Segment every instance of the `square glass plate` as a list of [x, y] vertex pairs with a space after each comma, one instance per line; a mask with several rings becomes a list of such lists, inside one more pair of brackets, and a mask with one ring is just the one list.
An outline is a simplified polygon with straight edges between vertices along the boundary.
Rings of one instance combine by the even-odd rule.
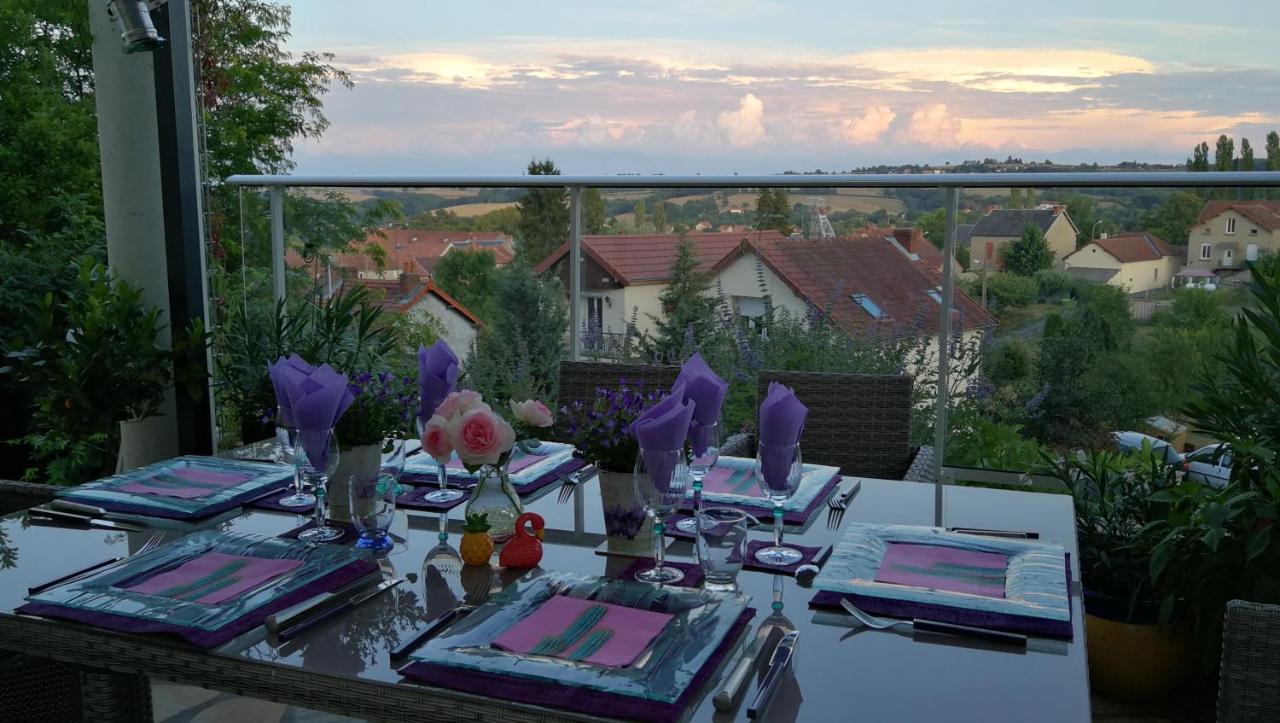
[[[772, 503], [765, 498], [754, 476], [755, 459], [732, 457], [720, 457], [713, 469], [729, 469], [733, 473], [745, 472], [747, 476], [742, 479], [741, 493], [709, 492], [704, 488], [702, 495], [704, 507], [711, 503], [740, 505], [767, 511], [772, 509]], [[800, 512], [806, 510], [816, 497], [821, 494], [833, 477], [839, 476], [839, 468], [821, 465], [803, 464], [801, 480], [795, 494], [788, 500], [783, 509], [788, 512]], [[693, 493], [691, 489], [686, 493], [686, 503], [691, 506]]]
[[[365, 551], [338, 545], [312, 545], [295, 540], [240, 533], [198, 532], [103, 568], [82, 579], [63, 584], [27, 598], [31, 602], [53, 604], [85, 611], [105, 613], [213, 631], [239, 619], [249, 612], [344, 566], [368, 556]], [[208, 605], [122, 589], [210, 552], [276, 559], [298, 559], [304, 564], [247, 592], [219, 604]]]
[[[414, 661], [451, 666], [461, 673], [472, 670], [541, 681], [546, 684], [575, 686], [671, 704], [682, 694], [724, 640], [750, 601], [747, 596], [718, 594], [695, 589], [651, 585], [629, 580], [614, 580], [586, 574], [563, 572], [536, 572], [513, 583], [440, 636], [433, 638], [411, 655]], [[625, 667], [608, 667], [549, 656], [516, 653], [496, 649], [490, 644], [509, 627], [524, 618], [555, 594], [668, 613], [674, 616], [635, 664]]]
[[[541, 442], [541, 447], [538, 453], [547, 455], [544, 459], [510, 474], [511, 482], [517, 486], [526, 485], [553, 471], [572, 459], [574, 449], [572, 445], [554, 442]], [[406, 459], [404, 475], [435, 480], [438, 462], [424, 450]], [[451, 484], [469, 487], [474, 481], [476, 476], [463, 469], [450, 468], [447, 473]], [[521, 453], [517, 448], [512, 457], [514, 462]], [[450, 462], [458, 459], [455, 452], [450, 458]]]
[[[216, 457], [184, 456], [159, 462], [60, 491], [59, 495], [72, 500], [115, 510], [169, 517], [190, 518], [207, 516], [248, 502], [274, 489], [281, 488], [293, 475], [292, 468], [282, 465]], [[245, 475], [246, 479], [233, 485], [221, 488], [199, 497], [185, 499], [154, 494], [143, 494], [120, 490], [124, 486], [185, 469], [197, 470], [208, 473]]]
[[[1070, 624], [1071, 616], [1064, 547], [1055, 544], [953, 533], [931, 527], [850, 523], [814, 583], [814, 587], [820, 590], [902, 603], [938, 606], [992, 616], [1014, 616]], [[1003, 598], [875, 581], [890, 543], [905, 543], [947, 547], [971, 551], [1004, 554], [1008, 560]]]

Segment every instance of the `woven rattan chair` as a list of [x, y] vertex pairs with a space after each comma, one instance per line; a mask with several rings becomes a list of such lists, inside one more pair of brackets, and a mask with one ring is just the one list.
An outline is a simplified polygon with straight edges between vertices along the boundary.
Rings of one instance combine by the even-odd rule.
[[1217, 714], [1218, 723], [1237, 723], [1280, 720], [1280, 606], [1257, 604], [1234, 599], [1226, 605], [1223, 635], [1223, 644]]
[[[577, 402], [592, 403], [596, 397], [598, 388], [617, 388], [622, 378], [631, 384], [642, 383], [646, 390], [670, 390], [679, 372], [679, 367], [673, 366], [562, 361], [559, 368], [557, 410]], [[565, 431], [562, 421], [557, 423], [557, 433], [564, 437]], [[563, 420], [565, 415], [557, 414], [558, 419]]]
[[759, 399], [765, 398], [770, 382], [778, 382], [793, 389], [797, 397], [809, 410], [801, 444], [804, 461], [838, 467], [847, 475], [902, 480], [912, 461], [911, 432], [912, 378], [904, 375], [862, 375], [762, 370], [759, 375], [758, 390]]
[[4, 480], [0, 480], [0, 514], [5, 514], [45, 503], [53, 499], [58, 488], [52, 485]]

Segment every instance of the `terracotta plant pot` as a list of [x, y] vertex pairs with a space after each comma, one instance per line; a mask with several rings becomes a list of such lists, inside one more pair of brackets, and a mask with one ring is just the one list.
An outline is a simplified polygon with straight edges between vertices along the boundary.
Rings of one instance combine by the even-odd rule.
[[1182, 624], [1158, 624], [1157, 604], [1140, 604], [1132, 616], [1128, 616], [1127, 601], [1085, 592], [1087, 646], [1090, 680], [1092, 690], [1115, 700], [1139, 703], [1166, 698], [1188, 679], [1193, 670], [1193, 638], [1189, 626]]

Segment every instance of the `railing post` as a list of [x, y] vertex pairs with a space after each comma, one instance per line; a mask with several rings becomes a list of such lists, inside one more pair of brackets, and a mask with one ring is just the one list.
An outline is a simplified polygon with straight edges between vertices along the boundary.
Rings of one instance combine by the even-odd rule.
[[279, 186], [272, 186], [269, 191], [270, 224], [273, 290], [276, 301], [282, 301], [285, 297], [285, 267], [284, 260], [285, 254], [283, 208], [283, 188]]
[[947, 434], [947, 414], [949, 399], [949, 349], [954, 282], [955, 235], [960, 187], [947, 187], [946, 192], [945, 219], [945, 239], [942, 257], [942, 301], [939, 312], [937, 405], [934, 446], [935, 482], [934, 509], [934, 526], [943, 527], [943, 469]]
[[581, 297], [581, 246], [582, 242], [581, 223], [581, 202], [582, 188], [578, 186], [570, 187], [570, 231], [569, 254], [569, 282], [570, 286], [569, 301], [570, 305], [569, 312], [570, 339], [569, 358], [574, 361], [579, 361], [581, 352], [581, 337], [579, 331], [579, 313]]

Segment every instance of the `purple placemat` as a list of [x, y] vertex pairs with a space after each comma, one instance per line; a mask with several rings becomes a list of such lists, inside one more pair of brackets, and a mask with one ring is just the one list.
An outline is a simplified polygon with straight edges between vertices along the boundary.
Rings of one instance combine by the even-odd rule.
[[[567, 461], [544, 474], [528, 482], [520, 484], [513, 481], [512, 485], [518, 494], [522, 496], [527, 496], [551, 484], [559, 482], [561, 478], [587, 465], [586, 461], [573, 456]], [[401, 478], [401, 483], [415, 485], [439, 485], [435, 475], [419, 475], [406, 472]], [[460, 489], [468, 489], [475, 486], [475, 480], [470, 478], [462, 479], [449, 477], [447, 483], [449, 487]]]
[[295, 507], [290, 507], [280, 504], [279, 501], [288, 496], [292, 495], [295, 492], [291, 484], [288, 488], [282, 491], [273, 493], [266, 497], [257, 500], [248, 505], [250, 507], [302, 514], [308, 514], [314, 509], [314, 503], [303, 506]]
[[[807, 524], [814, 512], [824, 505], [833, 490], [838, 486], [840, 479], [839, 471], [834, 471], [831, 477], [823, 486], [806, 507], [801, 510], [784, 510], [783, 520], [785, 524], [800, 526]], [[704, 497], [702, 502], [704, 507], [726, 507], [736, 509], [750, 514], [763, 522], [771, 521], [772, 511], [763, 507], [731, 503], [708, 499]], [[679, 509], [692, 512], [692, 499], [686, 499]], [[686, 535], [684, 539], [692, 539]]]
[[216, 630], [211, 631], [160, 621], [144, 620], [111, 613], [83, 610], [50, 603], [26, 603], [15, 610], [20, 613], [69, 620], [117, 632], [133, 634], [167, 634], [174, 635], [200, 648], [214, 648], [264, 623], [267, 617], [322, 593], [336, 590], [380, 569], [371, 560], [356, 560], [297, 589], [250, 611], [240, 618]]
[[798, 562], [787, 566], [774, 566], [761, 563], [755, 559], [755, 553], [759, 550], [772, 545], [772, 540], [767, 541], [759, 540], [749, 540], [746, 547], [746, 558], [743, 563], [744, 568], [778, 574], [786, 574], [794, 576], [795, 572], [800, 566], [812, 563], [822, 551], [823, 547], [811, 547], [788, 543], [784, 539], [783, 547], [794, 549], [801, 553], [802, 557]]
[[[359, 537], [359, 532], [351, 523], [328, 520], [327, 525], [339, 528], [343, 531], [342, 536], [324, 542], [323, 544], [345, 544], [353, 542]], [[304, 531], [315, 527], [315, 522], [312, 520], [300, 526], [279, 535], [280, 538], [293, 539], [298, 539], [299, 534]]]
[[[809, 608], [840, 609], [840, 601], [846, 597], [855, 605], [867, 613], [905, 619], [919, 618], [948, 623], [982, 627], [1028, 635], [1069, 639], [1074, 638], [1071, 618], [1065, 621], [1051, 620], [1014, 614], [979, 611], [940, 604], [911, 602], [868, 596], [827, 591], [818, 591], [809, 602]], [[1071, 589], [1070, 553], [1065, 555], [1066, 589], [1069, 598]]]
[[688, 515], [677, 512], [664, 519], [664, 534], [671, 538], [691, 541], [695, 540], [697, 534], [688, 532], [678, 529], [677, 524], [681, 521], [687, 519], [693, 519], [693, 515]]
[[544, 680], [472, 670], [461, 670], [446, 665], [416, 661], [398, 670], [403, 676], [428, 685], [491, 697], [610, 718], [655, 723], [674, 723], [692, 708], [697, 696], [730, 652], [757, 611], [748, 607], [740, 615], [719, 645], [676, 700], [670, 703], [575, 686], [550, 684]]
[[442, 503], [429, 502], [424, 499], [426, 495], [439, 489], [434, 483], [433, 485], [413, 487], [396, 497], [396, 506], [411, 509], [444, 512], [465, 503], [471, 496], [469, 491], [453, 501]]
[[[267, 490], [252, 490], [222, 502], [205, 506], [196, 511], [180, 510], [128, 503], [121, 501], [79, 497], [74, 494], [65, 495], [64, 499], [105, 509], [110, 511], [171, 519], [198, 520], [214, 516], [223, 512], [248, 505], [260, 499], [278, 494], [284, 488], [277, 486]], [[281, 484], [292, 486], [291, 481], [281, 481]]]
[[[698, 588], [702, 583], [705, 576], [699, 564], [673, 561], [664, 561], [664, 566], [681, 570], [686, 576], [678, 583], [669, 583], [679, 587]], [[625, 580], [634, 580], [637, 573], [654, 567], [653, 559], [640, 558], [619, 573], [616, 579]]]

